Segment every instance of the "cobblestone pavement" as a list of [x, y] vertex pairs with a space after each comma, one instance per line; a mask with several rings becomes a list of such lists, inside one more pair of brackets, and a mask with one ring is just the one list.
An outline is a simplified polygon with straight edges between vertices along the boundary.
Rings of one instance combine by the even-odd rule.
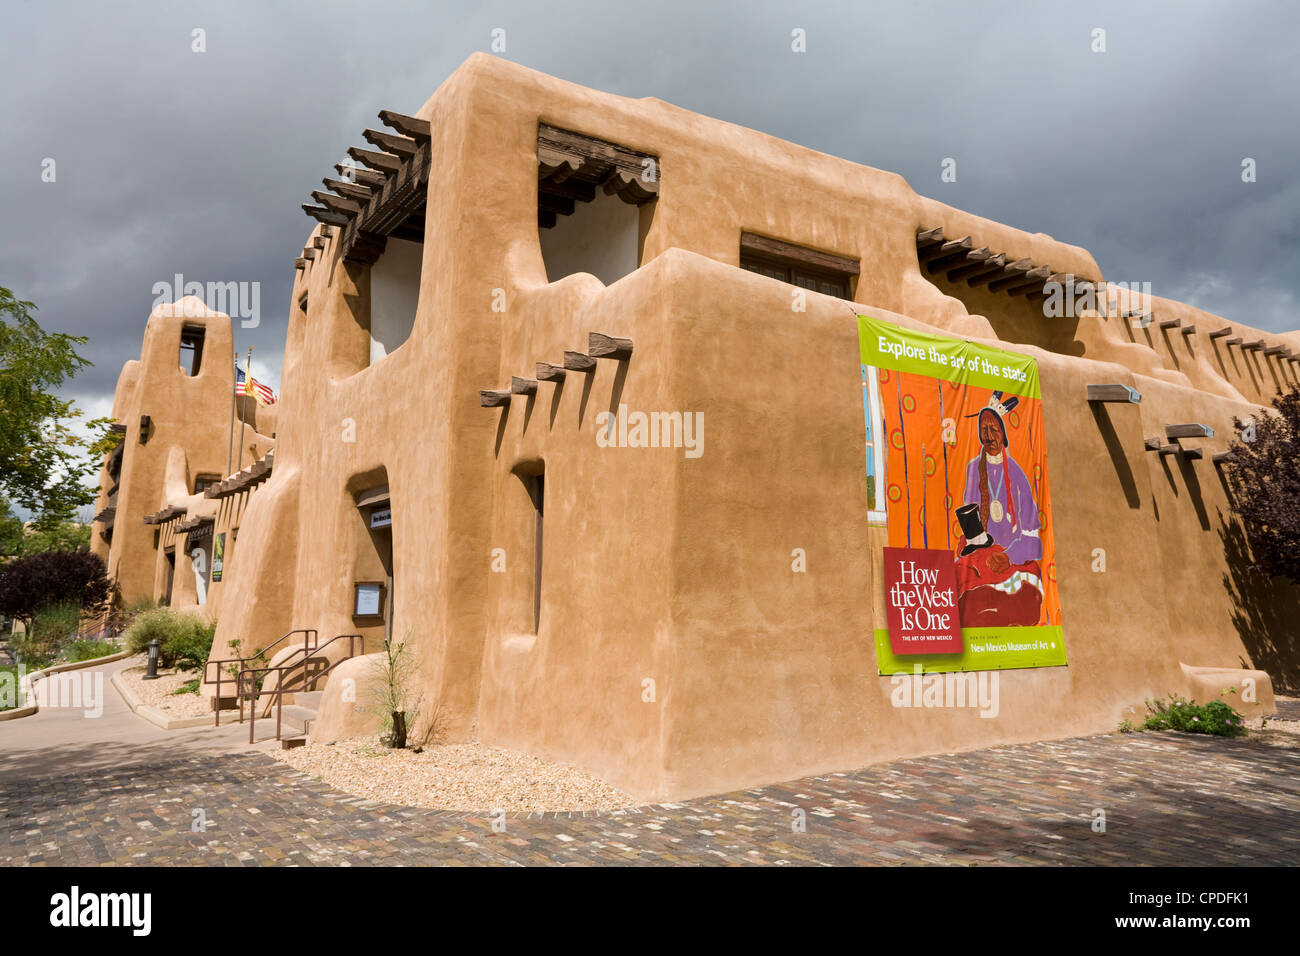
[[[347, 796], [258, 752], [222, 754], [89, 770], [12, 783], [0, 794], [0, 865], [179, 864], [183, 865], [562, 864], [960, 864], [1293, 865], [1300, 856], [1300, 752], [1292, 735], [1231, 740], [1152, 732], [1035, 743], [906, 760], [725, 795], [620, 812], [506, 817], [504, 832], [494, 832], [487, 817], [389, 806]], [[1093, 832], [1096, 810], [1105, 812], [1105, 833]], [[204, 833], [191, 829], [200, 816], [207, 821]]]

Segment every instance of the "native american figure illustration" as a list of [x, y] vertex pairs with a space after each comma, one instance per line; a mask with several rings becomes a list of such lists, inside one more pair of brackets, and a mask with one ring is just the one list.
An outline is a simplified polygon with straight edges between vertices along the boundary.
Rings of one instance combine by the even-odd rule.
[[957, 571], [960, 619], [963, 627], [1033, 625], [1039, 621], [1043, 597], [1040, 563], [1043, 553], [1039, 513], [1030, 482], [1021, 467], [1012, 459], [1004, 419], [1020, 400], [1014, 396], [1004, 400], [1002, 391], [993, 391], [987, 406], [971, 417], [976, 417], [982, 451], [967, 466], [963, 505], [955, 511], [963, 534], [958, 544]]

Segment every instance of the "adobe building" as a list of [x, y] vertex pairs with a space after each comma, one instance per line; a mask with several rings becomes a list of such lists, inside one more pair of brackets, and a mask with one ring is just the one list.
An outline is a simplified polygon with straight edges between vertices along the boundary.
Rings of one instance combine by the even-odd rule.
[[[203, 608], [206, 614], [216, 613], [226, 580], [222, 565], [228, 563], [246, 502], [269, 469], [274, 429], [274, 407], [260, 407], [252, 396], [235, 395], [231, 318], [208, 308], [199, 297], [191, 296], [157, 307], [148, 318], [140, 358], [125, 363], [116, 388], [112, 414], [120, 441], [105, 458], [91, 540], [92, 551], [103, 557], [125, 606], [146, 598], [174, 608]], [[240, 484], [240, 493], [224, 493], [232, 470]], [[231, 467], [241, 458], [250, 468]]]
[[[643, 800], [676, 799], [914, 755], [1111, 731], [1147, 699], [1179, 692], [1208, 700], [1233, 685], [1233, 703], [1253, 713], [1272, 708], [1269, 674], [1296, 684], [1298, 663], [1287, 644], [1297, 592], [1252, 578], [1221, 475], [1233, 417], [1252, 415], [1296, 375], [1298, 334], [1269, 335], [1180, 303], [1114, 288], [1087, 249], [977, 217], [916, 194], [902, 178], [649, 99], [599, 93], [484, 55], [471, 56], [415, 114], [379, 113], [388, 130], [371, 130], [306, 209], [317, 221], [295, 266], [272, 474], [245, 505], [213, 657], [235, 639], [263, 647], [295, 627], [365, 635], [368, 653], [387, 635], [411, 641], [419, 654], [420, 727], [580, 765]], [[1049, 573], [1069, 662], [1001, 670], [996, 716], [967, 707], [899, 707], [875, 639], [885, 620], [882, 551], [896, 531], [868, 517], [870, 416], [859, 314], [910, 334], [944, 336], [962, 348], [1003, 349], [1035, 364], [1052, 479], [1051, 506], [1039, 515], [1055, 550]], [[347, 679], [372, 680], [371, 658], [344, 661], [331, 675], [312, 738], [323, 742], [371, 730]], [[1115, 300], [1059, 319], [1044, 315], [1052, 286]], [[153, 485], [148, 509], [182, 503]]]

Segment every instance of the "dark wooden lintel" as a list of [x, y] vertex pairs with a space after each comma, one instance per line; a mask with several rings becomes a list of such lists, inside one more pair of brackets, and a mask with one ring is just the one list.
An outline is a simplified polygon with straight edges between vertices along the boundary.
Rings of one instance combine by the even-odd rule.
[[804, 265], [843, 276], [857, 276], [861, 273], [859, 260], [802, 246], [750, 232], [742, 231], [740, 241], [740, 250], [742, 254], [746, 253]]

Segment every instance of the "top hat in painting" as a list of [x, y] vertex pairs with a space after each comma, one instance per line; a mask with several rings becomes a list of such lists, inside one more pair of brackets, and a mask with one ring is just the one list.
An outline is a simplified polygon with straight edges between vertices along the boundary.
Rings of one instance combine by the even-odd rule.
[[975, 551], [992, 546], [994, 542], [991, 535], [984, 529], [979, 512], [979, 505], [972, 503], [956, 509], [955, 513], [964, 536], [968, 543], [962, 550], [960, 556], [964, 557]]
[[988, 404], [974, 413], [962, 416], [966, 418], [978, 417], [985, 411], [992, 411], [997, 417], [1003, 433], [1003, 446], [1009, 446], [1009, 442], [1004, 418], [1019, 404], [1019, 397], [1013, 395], [1003, 401], [1003, 391], [998, 390], [991, 393]]

